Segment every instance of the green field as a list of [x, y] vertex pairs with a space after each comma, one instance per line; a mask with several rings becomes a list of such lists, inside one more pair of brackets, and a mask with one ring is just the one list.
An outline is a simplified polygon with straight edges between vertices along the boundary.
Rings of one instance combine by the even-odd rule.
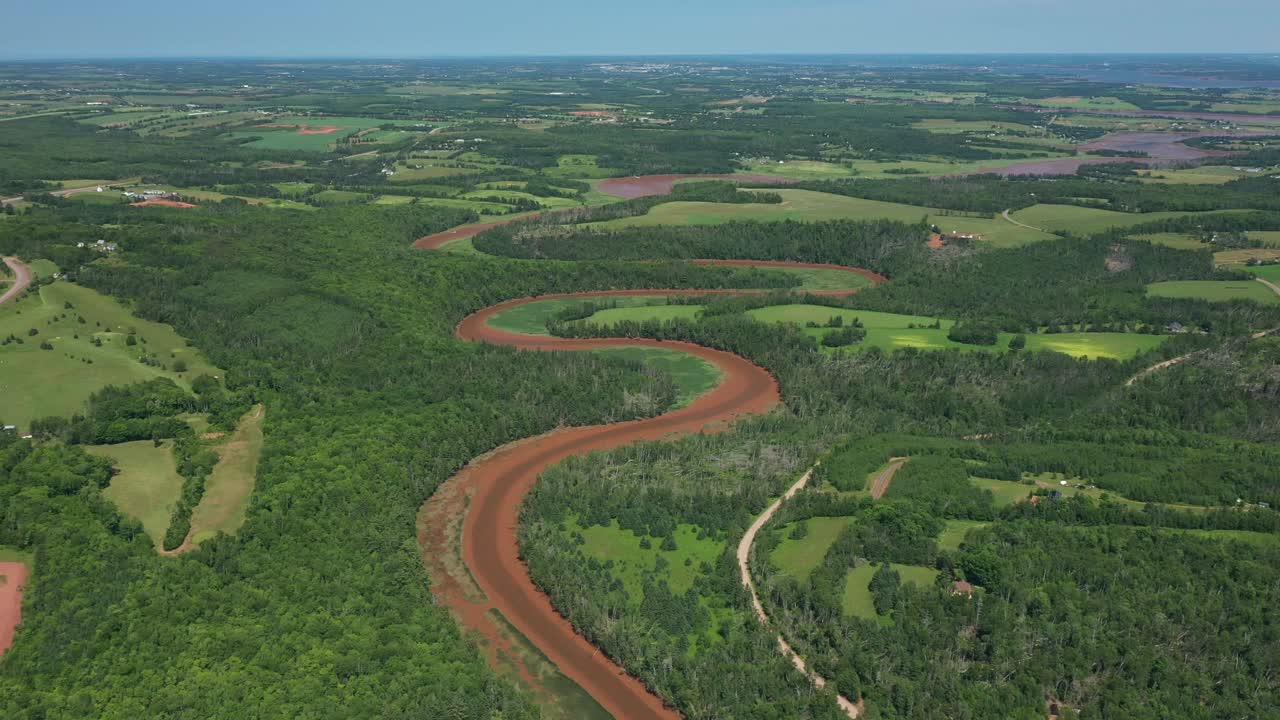
[[938, 539], [938, 547], [943, 550], [958, 550], [966, 535], [972, 530], [985, 527], [991, 523], [981, 521], [963, 520], [954, 520], [947, 520], [945, 526]]
[[[557, 298], [536, 301], [519, 305], [498, 313], [489, 319], [489, 325], [498, 329], [516, 333], [547, 336], [546, 322], [562, 310], [583, 305], [584, 299]], [[616, 297], [595, 298], [592, 302], [608, 302], [622, 308], [654, 305], [659, 312], [667, 306], [664, 298], [649, 296], [618, 296]]]
[[[824, 323], [833, 316], [841, 316], [847, 325], [856, 319], [867, 329], [867, 337], [854, 348], [878, 347], [887, 351], [909, 347], [928, 350], [949, 349], [988, 351], [1006, 350], [1015, 334], [999, 333], [997, 343], [989, 347], [958, 343], [949, 339], [946, 334], [955, 321], [945, 319], [869, 311], [841, 309], [815, 305], [793, 304], [750, 310], [748, 314], [763, 322], [785, 322], [802, 325], [809, 322]], [[1056, 351], [1076, 357], [1126, 359], [1155, 348], [1167, 338], [1162, 336], [1131, 333], [1046, 333], [1026, 335], [1026, 350], [1031, 351]], [[832, 331], [826, 328], [804, 328], [806, 333], [818, 338]], [[927, 326], [940, 323], [940, 328], [920, 327], [912, 328], [908, 325]]]
[[1264, 304], [1280, 304], [1280, 297], [1261, 283], [1250, 281], [1222, 281], [1188, 280], [1155, 283], [1147, 286], [1148, 296], [1172, 298], [1193, 298], [1216, 302], [1223, 302], [1235, 300], [1247, 300]]
[[[771, 562], [783, 574], [805, 581], [820, 563], [843, 529], [854, 520], [850, 517], [814, 517], [781, 527], [776, 531], [781, 539], [770, 555]], [[798, 524], [804, 524], [808, 532], [803, 538], [797, 539], [790, 537], [791, 530]]]
[[1187, 234], [1186, 233], [1164, 233], [1141, 234], [1130, 236], [1136, 240], [1141, 240], [1182, 250], [1197, 250], [1212, 247]]
[[651, 320], [666, 321], [676, 319], [695, 319], [703, 307], [698, 305], [650, 305], [638, 307], [623, 307], [603, 309], [580, 321], [582, 323], [609, 326], [626, 321], [644, 321]]
[[676, 383], [677, 389], [676, 407], [683, 407], [700, 395], [716, 386], [720, 381], [722, 374], [714, 365], [700, 358], [678, 350], [646, 347], [620, 347], [593, 351], [601, 355], [621, 358], [643, 364], [670, 375]]
[[[974, 486], [991, 491], [994, 496], [995, 506], [1000, 507], [1012, 505], [1025, 499], [1037, 489], [1032, 485], [985, 478], [971, 477], [970, 481]], [[1069, 487], [1062, 490], [1070, 490]]]
[[220, 533], [233, 534], [243, 525], [247, 508], [256, 482], [257, 466], [263, 443], [263, 428], [264, 408], [259, 404], [241, 419], [234, 433], [217, 447], [219, 460], [206, 482], [204, 494], [191, 516], [192, 543], [198, 544]]
[[[879, 567], [868, 563], [848, 571], [841, 600], [844, 614], [875, 620], [879, 619], [874, 607], [873, 597], [869, 589], [869, 583]], [[933, 584], [939, 572], [931, 568], [890, 563], [891, 568], [899, 573], [902, 584], [909, 583], [921, 588], [927, 588]]]
[[843, 270], [828, 268], [768, 268], [766, 269], [781, 271], [798, 278], [801, 283], [798, 289], [810, 291], [827, 291], [861, 289], [872, 286], [872, 281], [860, 274]]
[[1267, 265], [1242, 267], [1240, 269], [1253, 275], [1268, 281], [1274, 284], [1280, 285], [1280, 263]]
[[1051, 232], [1072, 232], [1078, 234], [1098, 233], [1116, 227], [1126, 227], [1170, 218], [1207, 214], [1200, 212], [1171, 212], [1127, 213], [1104, 209], [1071, 205], [1039, 204], [1011, 213], [1011, 217], [1025, 224]]
[[[113, 299], [89, 289], [64, 281], [40, 287], [39, 293], [0, 306], [0, 340], [13, 335], [24, 342], [0, 345], [0, 396], [4, 397], [4, 422], [26, 426], [32, 419], [52, 415], [69, 415], [82, 411], [89, 394], [109, 384], [123, 384], [165, 376], [185, 387], [199, 374], [223, 375], [168, 326], [139, 319]], [[177, 373], [169, 369], [180, 359], [188, 365], [188, 372]], [[139, 360], [146, 353], [164, 367], [143, 364]], [[131, 347], [126, 343], [130, 331], [136, 331], [137, 344]], [[40, 349], [41, 342], [51, 343], [53, 350]], [[100, 347], [93, 344], [95, 337], [103, 342]]]
[[118, 470], [103, 495], [113, 502], [122, 513], [139, 521], [158, 549], [169, 526], [173, 507], [177, 504], [182, 492], [183, 478], [177, 473], [171, 441], [165, 441], [158, 447], [151, 441], [136, 441], [116, 445], [86, 446], [86, 450], [92, 454], [111, 459]]
[[767, 222], [790, 220], [800, 221], [889, 219], [909, 223], [917, 223], [927, 216], [944, 230], [980, 234], [986, 242], [999, 246], [1012, 246], [1053, 238], [1051, 234], [1016, 226], [1000, 218], [965, 217], [945, 215], [933, 208], [857, 198], [805, 190], [783, 189], [773, 191], [784, 197], [781, 204], [755, 203], [739, 204], [677, 201], [660, 204], [644, 215], [613, 220], [588, 225], [603, 228], [666, 225], [707, 225], [749, 220]]
[[663, 575], [672, 592], [679, 595], [685, 593], [701, 573], [701, 563], [714, 564], [725, 548], [725, 543], [707, 538], [698, 540], [698, 527], [687, 524], [678, 525], [674, 533], [676, 549], [671, 551], [660, 550], [662, 539], [649, 538], [651, 548], [641, 548], [641, 538], [631, 530], [619, 528], [615, 519], [609, 526], [594, 526], [583, 529], [575, 523], [566, 523], [567, 532], [580, 531], [587, 542], [580, 547], [586, 554], [601, 561], [613, 560], [615, 564], [612, 574], [620, 579], [633, 601], [638, 602], [643, 598], [642, 577], [644, 571], [652, 569], [658, 558], [663, 558], [670, 564]]

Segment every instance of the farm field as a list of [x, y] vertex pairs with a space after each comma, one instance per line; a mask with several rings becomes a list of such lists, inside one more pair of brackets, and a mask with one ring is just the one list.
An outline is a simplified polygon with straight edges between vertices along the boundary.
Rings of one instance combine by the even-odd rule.
[[[202, 374], [223, 375], [168, 326], [139, 319], [113, 299], [89, 289], [66, 282], [57, 282], [41, 287], [38, 293], [0, 307], [0, 339], [10, 337], [24, 341], [0, 345], [0, 392], [5, 398], [4, 421], [25, 427], [33, 419], [50, 415], [70, 415], [80, 411], [91, 393], [107, 385], [135, 382], [164, 376], [187, 388], [191, 379]], [[173, 369], [180, 360], [189, 368], [180, 374]], [[145, 355], [155, 359], [155, 365], [144, 364], [138, 360]], [[132, 332], [138, 340], [135, 346], [126, 342]], [[40, 349], [41, 342], [50, 343], [52, 350]]]
[[1212, 185], [1223, 184], [1245, 177], [1256, 175], [1256, 173], [1250, 173], [1227, 166], [1204, 166], [1199, 168], [1181, 169], [1138, 170], [1138, 175], [1144, 182], [1172, 184], [1208, 184]]
[[1239, 268], [1244, 271], [1275, 284], [1280, 285], [1280, 262], [1268, 265], [1250, 266]]
[[1040, 204], [1011, 213], [1011, 217], [1028, 225], [1052, 232], [1072, 232], [1078, 234], [1095, 233], [1118, 227], [1126, 227], [1176, 217], [1203, 215], [1208, 213], [1185, 212], [1126, 213], [1103, 209], [1069, 205]]
[[644, 215], [596, 223], [590, 226], [602, 228], [639, 227], [661, 225], [710, 225], [747, 220], [774, 222], [786, 220], [811, 221], [846, 219], [886, 219], [915, 223], [926, 217], [947, 232], [981, 233], [984, 240], [996, 246], [1012, 246], [1053, 238], [1051, 234], [1012, 225], [1001, 218], [982, 218], [944, 215], [937, 209], [849, 197], [797, 189], [772, 190], [784, 198], [782, 204], [726, 204], [679, 201], [660, 204]]
[[[839, 162], [808, 160], [755, 160], [742, 163], [744, 173], [751, 174], [766, 174], [801, 180], [819, 180], [852, 177], [863, 179], [898, 179], [911, 176], [937, 177], [997, 171], [1006, 167], [1029, 161], [1025, 155], [1012, 155], [1008, 157], [971, 161], [949, 160], [941, 158], [934, 160], [888, 160], [884, 161], [860, 159], [843, 160]], [[1046, 143], [1044, 160], [1068, 156], [1057, 150], [1057, 144], [1040, 138], [1017, 138], [1021, 142]]]
[[1206, 300], [1212, 302], [1224, 302], [1236, 300], [1247, 300], [1264, 304], [1280, 304], [1280, 298], [1268, 288], [1260, 283], [1249, 281], [1227, 281], [1188, 280], [1184, 281], [1171, 281], [1155, 283], [1147, 286], [1148, 296], [1175, 298], [1193, 298]]
[[139, 521], [158, 549], [170, 524], [172, 510], [181, 496], [183, 479], [177, 472], [172, 450], [173, 441], [165, 441], [158, 445], [148, 440], [109, 445], [89, 446], [85, 449], [94, 455], [111, 459], [118, 471], [102, 494], [124, 514]]

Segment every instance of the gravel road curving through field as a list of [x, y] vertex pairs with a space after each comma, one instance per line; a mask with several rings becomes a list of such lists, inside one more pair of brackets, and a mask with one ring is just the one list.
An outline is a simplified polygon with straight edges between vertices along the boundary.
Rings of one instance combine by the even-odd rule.
[[[646, 289], [549, 295], [505, 301], [465, 317], [455, 332], [459, 339], [505, 346], [528, 351], [589, 350], [619, 347], [669, 348], [696, 356], [718, 367], [721, 383], [684, 407], [656, 417], [620, 423], [565, 428], [505, 445], [475, 460], [440, 487], [424, 505], [419, 516], [418, 541], [432, 580], [432, 591], [438, 604], [447, 605], [464, 628], [478, 636], [491, 661], [513, 659], [522, 678], [537, 687], [538, 680], [513, 651], [514, 642], [502, 619], [509, 623], [566, 676], [583, 688], [607, 711], [620, 720], [681, 717], [658, 697], [577, 633], [532, 581], [521, 559], [517, 531], [522, 502], [545, 469], [571, 456], [635, 443], [721, 429], [737, 418], [765, 413], [781, 403], [777, 382], [769, 373], [739, 355], [683, 342], [627, 338], [571, 339], [520, 334], [495, 328], [488, 321], [499, 313], [537, 300], [627, 295], [696, 294], [700, 291]], [[417, 247], [437, 247], [475, 228], [469, 228], [420, 240]], [[800, 263], [707, 260], [698, 262], [803, 267]], [[845, 267], [878, 283], [884, 281], [883, 275]]]
[[13, 284], [0, 296], [0, 305], [19, 296], [31, 283], [31, 275], [30, 268], [21, 262], [15, 257], [4, 257], [3, 260], [15, 277]]

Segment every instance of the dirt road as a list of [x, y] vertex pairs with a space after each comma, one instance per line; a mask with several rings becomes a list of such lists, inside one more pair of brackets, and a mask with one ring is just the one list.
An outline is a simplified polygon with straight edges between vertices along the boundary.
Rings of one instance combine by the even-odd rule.
[[1016, 226], [1032, 230], [1043, 232], [1049, 232], [1044, 229], [1026, 224], [1011, 217], [1010, 213], [1012, 209], [1007, 209], [1002, 212], [1003, 219]]
[[879, 500], [887, 490], [892, 480], [895, 475], [907, 461], [907, 458], [890, 458], [890, 465], [880, 472], [873, 480], [871, 484], [870, 494], [873, 499]]
[[[741, 581], [748, 590], [753, 608], [759, 621], [767, 627], [769, 619], [759, 599], [749, 568], [749, 560], [755, 540], [759, 532], [777, 512], [781, 505], [806, 486], [811, 479], [814, 469], [810, 469], [780, 497], [764, 510], [749, 527], [740, 541], [736, 551], [736, 555]], [[780, 652], [791, 661], [798, 671], [810, 678], [816, 687], [823, 688], [827, 685], [826, 679], [811, 671], [801, 656], [793, 649], [782, 635], [778, 633], [777, 640]], [[837, 693], [837, 703], [850, 719], [856, 720], [860, 713], [860, 707], [843, 696]]]
[[0, 295], [0, 305], [18, 296], [30, 285], [31, 279], [30, 268], [21, 262], [15, 257], [4, 257], [3, 260], [15, 277], [13, 284]]

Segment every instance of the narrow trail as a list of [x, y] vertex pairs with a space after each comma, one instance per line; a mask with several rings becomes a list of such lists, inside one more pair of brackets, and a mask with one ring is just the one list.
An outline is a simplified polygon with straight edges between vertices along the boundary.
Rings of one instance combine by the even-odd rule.
[[[554, 608], [549, 598], [535, 585], [522, 561], [518, 540], [519, 515], [524, 499], [545, 469], [571, 456], [651, 440], [669, 439], [689, 434], [720, 431], [737, 418], [767, 413], [782, 402], [777, 383], [767, 371], [737, 355], [685, 342], [627, 338], [570, 339], [510, 332], [490, 326], [489, 320], [503, 311], [539, 300], [631, 295], [743, 293], [751, 290], [675, 290], [637, 289], [547, 295], [510, 300], [481, 310], [463, 319], [456, 331], [458, 339], [502, 345], [528, 351], [592, 350], [619, 347], [646, 347], [679, 350], [709, 362], [721, 372], [721, 383], [683, 407], [652, 418], [611, 424], [563, 428], [505, 445], [473, 461], [433, 493], [419, 512], [417, 539], [432, 581], [435, 602], [448, 607], [462, 626], [479, 638], [491, 662], [512, 661], [521, 678], [538, 690], [540, 682], [518, 656], [517, 643], [504, 624], [509, 623], [566, 676], [593, 697], [608, 712], [621, 720], [657, 718], [674, 720], [679, 714], [585, 639]], [[495, 226], [502, 222], [455, 229], [419, 240], [414, 246], [430, 249]], [[702, 263], [804, 268], [802, 263], [736, 260], [698, 260]], [[862, 269], [840, 268], [863, 275], [877, 285], [885, 277]], [[803, 663], [780, 638], [780, 648], [803, 670]], [[819, 686], [826, 681], [805, 672]], [[856, 714], [856, 705], [843, 701]]]
[[3, 260], [15, 277], [13, 284], [0, 296], [0, 305], [17, 297], [30, 285], [31, 279], [30, 268], [15, 257], [4, 257]]
[[[759, 532], [777, 512], [783, 504], [808, 484], [817, 465], [811, 468], [778, 499], [766, 508], [753, 522], [740, 541], [736, 551], [736, 556], [742, 583], [748, 590], [754, 611], [760, 623], [767, 626], [769, 619], [759, 599], [755, 585], [749, 569], [749, 561], [755, 540]], [[807, 677], [821, 690], [827, 683], [826, 679], [810, 670], [803, 658], [791, 647], [780, 632], [777, 636], [777, 641], [780, 652], [791, 661], [798, 671]], [[837, 693], [836, 698], [838, 706], [852, 720], [856, 720], [862, 711], [860, 705]]]
[[890, 458], [890, 465], [880, 472], [873, 480], [871, 485], [870, 494], [873, 499], [878, 500], [884, 495], [896, 473], [906, 464], [908, 458], [899, 457], [897, 458]]
[[1041, 228], [1024, 223], [1013, 218], [1010, 216], [1011, 209], [1005, 209], [1002, 213], [1003, 219], [1016, 226], [1040, 232], [1050, 232]]

